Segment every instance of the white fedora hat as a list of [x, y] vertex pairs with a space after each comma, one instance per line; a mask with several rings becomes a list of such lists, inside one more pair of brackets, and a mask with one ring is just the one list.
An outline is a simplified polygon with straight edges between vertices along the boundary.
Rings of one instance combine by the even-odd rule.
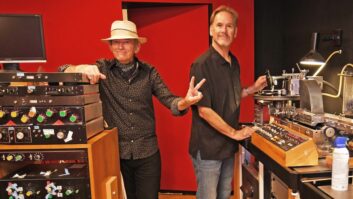
[[139, 37], [137, 33], [137, 29], [135, 24], [133, 22], [125, 20], [117, 20], [112, 23], [111, 30], [111, 36], [108, 38], [102, 39], [103, 41], [107, 41], [121, 39], [138, 39], [138, 41], [142, 44], [146, 42], [147, 42], [147, 38], [143, 37]]

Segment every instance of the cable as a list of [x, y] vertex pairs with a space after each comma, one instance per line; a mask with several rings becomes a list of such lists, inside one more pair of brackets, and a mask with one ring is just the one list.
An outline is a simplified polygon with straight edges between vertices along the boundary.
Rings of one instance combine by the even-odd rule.
[[340, 96], [342, 88], [342, 79], [344, 75], [344, 73], [343, 73], [348, 66], [352, 67], [353, 69], [353, 64], [349, 63], [345, 65], [341, 71], [341, 73], [337, 75], [340, 75], [339, 84], [338, 92], [337, 95], [333, 95], [328, 93], [322, 93], [323, 97], [324, 96], [335, 98], [338, 98]]
[[314, 73], [313, 77], [316, 77], [321, 71], [328, 62], [332, 57], [334, 55], [338, 53], [339, 54], [343, 53], [342, 52], [342, 50], [339, 50], [335, 51], [329, 55], [329, 56], [325, 62], [325, 63], [321, 65], [319, 69]]
[[332, 84], [324, 80], [323, 79], [323, 83], [331, 88], [337, 92], [338, 92], [338, 89]]

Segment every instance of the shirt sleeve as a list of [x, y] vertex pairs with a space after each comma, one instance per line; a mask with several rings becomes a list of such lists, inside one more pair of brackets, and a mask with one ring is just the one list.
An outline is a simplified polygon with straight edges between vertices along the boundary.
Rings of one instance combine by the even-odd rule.
[[58, 67], [58, 72], [63, 72], [71, 65], [69, 64], [64, 64], [66, 65], [62, 65]]
[[173, 94], [168, 88], [155, 68], [152, 68], [151, 75], [151, 79], [152, 91], [153, 95], [157, 97], [158, 100], [166, 107], [171, 110], [172, 114], [176, 116], [180, 116], [185, 115], [188, 111], [188, 109], [181, 111], [178, 110], [178, 103], [182, 98]]
[[205, 66], [202, 64], [198, 63], [194, 63], [191, 65], [190, 74], [190, 79], [193, 75], [195, 78], [195, 84], [199, 82], [203, 79], [206, 79], [206, 81], [203, 85], [199, 90], [201, 93], [202, 91], [203, 98], [197, 103], [196, 104], [197, 106], [212, 107], [211, 93], [210, 89], [211, 79], [207, 77], [207, 71], [204, 70]]
[[[100, 59], [96, 61], [95, 65], [97, 65], [99, 70], [100, 70], [101, 73], [102, 71], [102, 66], [107, 64], [107, 60], [105, 59]], [[72, 65], [70, 64], [65, 64], [58, 67], [58, 72], [65, 72], [66, 69]]]

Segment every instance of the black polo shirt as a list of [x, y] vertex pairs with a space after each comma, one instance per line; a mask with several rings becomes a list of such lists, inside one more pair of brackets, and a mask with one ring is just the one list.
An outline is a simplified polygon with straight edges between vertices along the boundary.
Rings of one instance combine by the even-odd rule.
[[[224, 121], [235, 129], [239, 129], [239, 119], [241, 94], [240, 75], [240, 71], [239, 64], [235, 56], [230, 53], [231, 59], [231, 64], [228, 62], [211, 46], [208, 51], [199, 57], [191, 66], [190, 76], [195, 76], [197, 83], [203, 78], [207, 79], [206, 82], [200, 89], [204, 97], [196, 104], [199, 106], [208, 107], [214, 110]], [[199, 116], [197, 106], [192, 106], [192, 110], [193, 114], [192, 119], [192, 126], [189, 147], [189, 153], [194, 157], [196, 157], [197, 151], [200, 151], [201, 159], [208, 160], [220, 160], [231, 157], [234, 155], [238, 148], [237, 142], [220, 133]]]

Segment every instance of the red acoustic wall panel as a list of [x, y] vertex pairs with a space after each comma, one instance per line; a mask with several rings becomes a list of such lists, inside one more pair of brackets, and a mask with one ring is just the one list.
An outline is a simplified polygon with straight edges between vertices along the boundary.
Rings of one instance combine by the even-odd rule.
[[[254, 15], [254, 0], [189, 0], [122, 0], [123, 2], [127, 2], [131, 3], [135, 2], [144, 3], [194, 3], [205, 4], [209, 3], [213, 5], [213, 9], [221, 5], [226, 5], [231, 7], [235, 9], [239, 14], [238, 31], [238, 35], [232, 47], [232, 51], [238, 58], [241, 65], [241, 81], [243, 86], [246, 87], [252, 85], [255, 79], [254, 76]], [[241, 113], [240, 122], [252, 122], [254, 115], [254, 100], [248, 97], [242, 101], [241, 109]]]
[[[149, 42], [142, 47], [139, 56], [157, 67], [166, 83], [167, 83], [172, 91], [179, 95], [184, 95], [187, 89], [188, 75], [190, 65], [192, 61], [208, 48], [208, 11], [207, 4], [196, 6], [185, 5], [181, 6], [176, 5], [167, 7], [153, 6], [148, 8], [128, 9], [129, 19], [135, 21], [139, 27], [140, 33], [148, 37]], [[190, 134], [191, 114], [180, 118], [173, 117], [168, 110], [158, 103], [155, 103], [157, 126], [157, 131], [162, 157], [162, 178], [161, 189], [174, 190], [195, 190], [196, 186], [194, 173], [188, 151], [188, 142]], [[250, 1], [238, 1], [237, 5], [232, 1], [228, 5], [236, 9], [240, 14], [238, 36], [232, 47], [232, 51], [236, 54], [241, 64], [242, 80], [242, 85], [247, 86], [253, 83], [254, 52], [253, 45], [253, 16], [252, 5]], [[241, 120], [244, 122], [251, 122], [253, 118], [253, 101], [249, 98], [242, 101], [242, 115]], [[223, 3], [213, 4], [214, 8]]]
[[[188, 87], [190, 66], [193, 60], [208, 48], [208, 5], [191, 5], [175, 6], [128, 9], [128, 13], [129, 19], [135, 22], [139, 28], [139, 34], [148, 37], [148, 42], [142, 46], [139, 57], [154, 65], [160, 73], [163, 79], [172, 91], [179, 96], [185, 96]], [[161, 189], [168, 190], [194, 190], [196, 184], [194, 174], [190, 157], [188, 155], [188, 145], [190, 132], [191, 118], [191, 112], [182, 117], [173, 117], [170, 111], [158, 102], [153, 104], [155, 105], [157, 126], [157, 131], [162, 158], [162, 174]]]

